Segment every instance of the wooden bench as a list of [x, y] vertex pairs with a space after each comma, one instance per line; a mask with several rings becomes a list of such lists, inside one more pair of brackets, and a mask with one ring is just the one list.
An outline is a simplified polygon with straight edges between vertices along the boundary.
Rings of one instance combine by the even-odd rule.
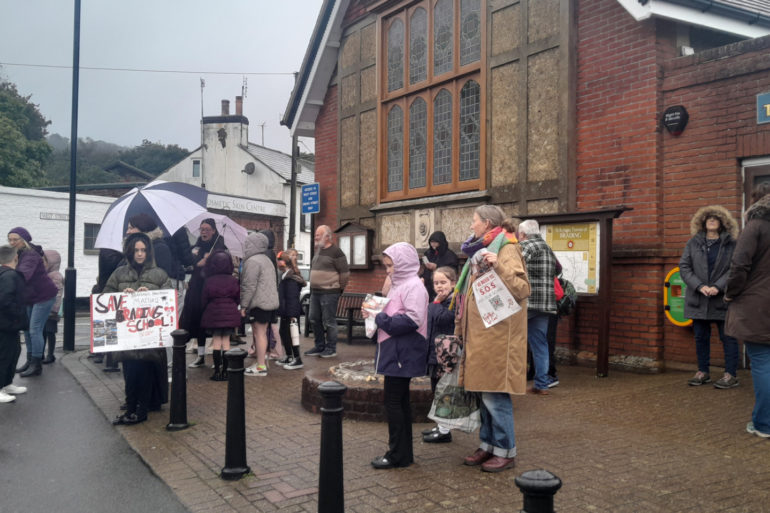
[[[353, 333], [354, 326], [364, 326], [364, 319], [361, 312], [361, 306], [367, 294], [365, 293], [342, 293], [339, 298], [336, 313], [336, 322], [346, 327], [347, 342], [351, 343], [354, 338]], [[304, 335], [308, 338], [311, 328], [312, 322], [309, 315], [309, 303], [305, 315], [305, 324]], [[364, 335], [363, 338], [369, 338]]]

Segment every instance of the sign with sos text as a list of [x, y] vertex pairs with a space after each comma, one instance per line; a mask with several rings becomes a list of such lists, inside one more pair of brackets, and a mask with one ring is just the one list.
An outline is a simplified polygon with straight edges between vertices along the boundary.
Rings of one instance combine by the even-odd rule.
[[491, 327], [521, 310], [521, 306], [517, 302], [505, 285], [503, 281], [495, 271], [491, 269], [476, 279], [473, 283], [473, 292], [479, 312], [486, 328]]

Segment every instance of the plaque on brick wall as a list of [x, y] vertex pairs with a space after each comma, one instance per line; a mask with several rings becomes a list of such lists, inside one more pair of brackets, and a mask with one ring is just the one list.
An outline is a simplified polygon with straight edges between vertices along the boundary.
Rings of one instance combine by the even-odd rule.
[[689, 116], [686, 110], [683, 106], [673, 106], [666, 109], [663, 115], [662, 122], [665, 127], [672, 135], [677, 136], [683, 132], [688, 122]]

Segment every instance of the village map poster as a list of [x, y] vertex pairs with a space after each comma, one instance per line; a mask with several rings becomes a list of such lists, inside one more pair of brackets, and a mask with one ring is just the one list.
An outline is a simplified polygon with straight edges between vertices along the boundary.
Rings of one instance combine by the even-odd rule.
[[585, 223], [557, 224], [542, 226], [543, 238], [551, 248], [561, 264], [563, 277], [570, 281], [578, 293], [589, 294], [597, 294], [599, 289], [599, 276], [600, 260], [599, 256], [600, 234], [600, 226], [598, 222], [583, 222]]
[[168, 347], [174, 346], [171, 334], [177, 327], [177, 297], [174, 289], [125, 293], [113, 293], [95, 294], [91, 296], [91, 348], [94, 353]]

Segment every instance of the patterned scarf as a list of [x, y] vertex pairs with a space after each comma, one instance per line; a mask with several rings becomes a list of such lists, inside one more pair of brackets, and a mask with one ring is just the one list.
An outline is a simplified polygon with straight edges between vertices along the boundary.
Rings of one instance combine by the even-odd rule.
[[461, 249], [468, 257], [464, 265], [455, 287], [449, 309], [453, 310], [456, 304], [460, 306], [458, 310], [462, 315], [464, 299], [467, 295], [468, 277], [470, 270], [472, 257], [481, 249], [485, 247], [489, 251], [497, 254], [503, 246], [509, 243], [517, 243], [518, 241], [514, 234], [506, 232], [501, 227], [497, 227], [487, 232], [482, 238], [475, 238], [472, 236], [461, 245]]

